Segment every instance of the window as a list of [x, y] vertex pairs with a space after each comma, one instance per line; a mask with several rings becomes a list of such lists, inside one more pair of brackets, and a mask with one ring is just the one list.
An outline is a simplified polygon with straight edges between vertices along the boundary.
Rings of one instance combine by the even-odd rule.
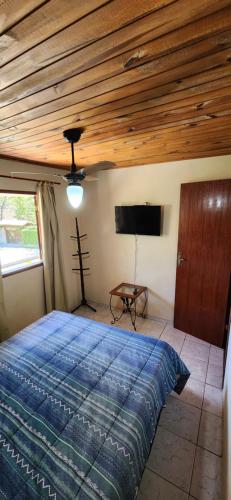
[[2, 272], [3, 276], [41, 263], [41, 256], [37, 210], [37, 197], [35, 193], [26, 193], [0, 192], [0, 257]]

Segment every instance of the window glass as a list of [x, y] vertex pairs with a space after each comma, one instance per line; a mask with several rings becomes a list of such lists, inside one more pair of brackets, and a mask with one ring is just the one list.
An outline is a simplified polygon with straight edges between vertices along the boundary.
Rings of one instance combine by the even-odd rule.
[[3, 275], [35, 264], [41, 262], [41, 257], [39, 240], [38, 221], [36, 203], [36, 195], [32, 194], [27, 194], [0, 192], [0, 257], [2, 272]]

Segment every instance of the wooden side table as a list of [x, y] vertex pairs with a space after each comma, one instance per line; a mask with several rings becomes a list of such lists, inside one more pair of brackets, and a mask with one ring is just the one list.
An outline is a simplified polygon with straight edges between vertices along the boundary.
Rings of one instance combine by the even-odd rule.
[[[147, 287], [134, 284], [126, 283], [122, 283], [109, 292], [110, 296], [110, 308], [113, 319], [110, 324], [115, 324], [116, 321], [119, 321], [123, 314], [129, 312], [130, 314], [131, 320], [134, 330], [136, 330], [136, 325], [135, 325], [137, 317], [141, 317], [145, 318], [145, 311], [147, 303]], [[112, 304], [112, 300], [113, 296], [121, 297], [120, 298], [123, 304], [122, 313], [118, 316], [116, 316], [113, 311]], [[144, 305], [141, 313], [137, 313], [137, 299], [144, 293]]]

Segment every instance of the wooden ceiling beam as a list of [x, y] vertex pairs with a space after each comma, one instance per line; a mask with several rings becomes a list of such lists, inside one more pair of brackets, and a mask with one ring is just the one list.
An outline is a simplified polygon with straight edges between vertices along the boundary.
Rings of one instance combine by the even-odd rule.
[[[193, 136], [199, 136], [202, 142], [207, 141], [207, 137], [213, 137], [215, 141], [217, 138], [229, 136], [228, 130], [230, 130], [231, 120], [229, 115], [228, 117], [218, 118], [215, 120], [200, 122], [196, 122], [197, 127], [192, 127], [188, 124], [172, 127], [167, 129], [157, 130], [155, 131], [150, 129], [136, 136], [123, 136], [112, 141], [102, 142], [103, 143], [90, 142], [86, 144], [81, 144], [76, 152], [78, 158], [85, 150], [87, 155], [96, 155], [97, 150], [102, 151], [102, 155], [106, 155], [105, 148], [108, 148], [109, 153], [112, 151], [114, 146], [119, 147], [124, 144], [135, 144], [139, 145], [141, 143], [148, 144], [153, 141], [159, 141], [159, 144], [162, 140], [175, 141], [182, 136], [186, 139], [189, 139]], [[53, 149], [55, 149], [56, 153], [60, 150], [67, 153], [67, 157], [69, 157], [69, 150], [64, 142], [60, 139], [53, 144]], [[30, 154], [42, 154], [44, 157], [44, 151], [50, 154], [50, 150], [47, 148], [40, 147], [39, 151], [33, 152], [33, 147], [30, 151]], [[15, 153], [22, 155], [24, 151], [16, 150]]]
[[[145, 118], [142, 122], [137, 123], [133, 126], [122, 126], [118, 129], [113, 132], [106, 130], [101, 133], [94, 132], [86, 137], [86, 143], [93, 142], [101, 143], [110, 140], [115, 141], [122, 134], [129, 138], [132, 135], [138, 134], [147, 129], [157, 131], [174, 127], [177, 125], [184, 125], [188, 126], [193, 127], [197, 126], [201, 121], [209, 121], [214, 119], [212, 116], [204, 115], [193, 117], [190, 112], [189, 115], [185, 114], [184, 118], [181, 118], [173, 120], [163, 119], [161, 124], [157, 124], [156, 116], [155, 121], [151, 123], [150, 119], [145, 122]], [[216, 113], [216, 120], [220, 116], [225, 117], [226, 113], [229, 113], [229, 110], [220, 113]]]
[[[214, 130], [213, 132], [206, 131], [202, 134], [192, 134], [189, 136], [165, 136], [148, 139], [144, 141], [131, 144], [125, 143], [117, 144], [117, 146], [112, 145], [109, 149], [100, 149], [100, 145], [95, 145], [96, 148], [86, 149], [76, 152], [76, 157], [77, 163], [84, 164], [92, 161], [88, 160], [93, 157], [95, 161], [109, 159], [116, 162], [120, 160], [120, 156], [126, 156], [129, 151], [139, 150], [139, 155], [149, 154], [150, 150], [160, 150], [166, 153], [169, 148], [173, 148], [183, 144], [193, 151], [193, 148], [199, 149], [199, 147], [204, 147], [204, 144], [209, 145], [214, 145], [217, 149], [222, 145], [230, 146], [231, 137], [231, 133], [218, 133]], [[70, 150], [60, 142], [60, 144], [53, 144], [53, 149], [55, 146], [57, 155], [64, 154], [70, 164], [71, 159]], [[44, 157], [44, 154], [50, 153], [53, 151], [45, 148], [38, 153], [38, 158]], [[23, 156], [28, 152], [26, 149], [13, 151], [13, 153], [19, 156]]]
[[[2, 71], [0, 81], [0, 152], [5, 156], [61, 168], [70, 167], [70, 149], [61, 136], [64, 129], [77, 126], [86, 127], [76, 150], [78, 164], [84, 166], [103, 160], [111, 160], [120, 167], [166, 161], [231, 153], [231, 99], [229, 92], [231, 81], [231, 0], [136, 0], [124, 4], [124, 0], [91, 0], [87, 2], [70, 0], [67, 5], [61, 0], [25, 0], [24, 4], [19, 0], [16, 5], [15, 0], [2, 0], [0, 7], [0, 22], [5, 23], [5, 32], [0, 41]], [[18, 12], [10, 13], [8, 6], [15, 7]], [[8, 17], [1, 17], [1, 12], [7, 13]]]
[[89, 136], [101, 134], [109, 130], [113, 133], [115, 131], [125, 126], [138, 130], [140, 125], [147, 124], [147, 119], [152, 125], [152, 126], [161, 128], [163, 125], [180, 121], [198, 119], [198, 121], [216, 118], [219, 116], [223, 116], [230, 113], [231, 109], [230, 105], [231, 101], [231, 96], [214, 99], [200, 107], [194, 104], [187, 106], [187, 102], [184, 107], [170, 109], [163, 112], [159, 112], [151, 108], [147, 110], [141, 111], [125, 116], [112, 119], [101, 122], [100, 129], [98, 124], [90, 125], [86, 131], [84, 136], [86, 140]]
[[[5, 144], [9, 143], [16, 146], [25, 143], [25, 138], [28, 147], [32, 144], [40, 144], [49, 142], [50, 138], [54, 137], [54, 139], [59, 137], [64, 129], [73, 126], [87, 127], [87, 132], [96, 129], [98, 130], [111, 125], [111, 123], [117, 123], [117, 121], [124, 123], [129, 120], [138, 119], [144, 116], [147, 117], [151, 114], [153, 115], [175, 110], [179, 113], [183, 112], [185, 107], [194, 110], [206, 112], [207, 108], [209, 113], [212, 105], [213, 111], [217, 108], [218, 112], [220, 108], [220, 104], [230, 104], [230, 87], [220, 88], [200, 95], [199, 99], [197, 95], [177, 101], [170, 102], [160, 105], [154, 100], [149, 101], [125, 108], [98, 115], [84, 120], [84, 118], [77, 121], [73, 121], [73, 117], [68, 117], [53, 124], [42, 127], [42, 126], [32, 131], [26, 131], [21, 133], [0, 138], [0, 144]], [[83, 134], [81, 144], [83, 144], [87, 134]]]
[[[216, 145], [217, 149], [220, 144], [226, 145], [230, 147], [230, 134], [224, 134], [216, 137], [216, 134], [204, 134], [203, 137], [195, 136], [192, 135], [189, 139], [182, 137], [177, 139], [157, 138], [155, 140], [145, 141], [142, 145], [138, 144], [128, 144], [122, 143], [116, 147], [112, 147], [109, 149], [102, 150], [96, 145], [95, 149], [77, 152], [76, 156], [78, 164], [92, 163], [91, 157], [96, 161], [101, 161], [108, 160], [117, 162], [122, 158], [131, 155], [135, 157], [139, 156], [148, 155], [150, 151], [157, 151], [166, 152], [171, 149], [171, 150], [183, 144], [193, 151], [193, 146], [197, 149], [204, 147], [206, 142], [206, 147], [209, 145]], [[58, 155], [64, 154], [70, 163], [70, 151], [61, 144], [56, 153]], [[41, 150], [41, 157], [44, 153]]]
[[[193, 150], [193, 148], [200, 149], [207, 148], [215, 145], [217, 150], [220, 145], [230, 147], [231, 145], [231, 133], [216, 138], [214, 134], [204, 136], [203, 140], [198, 136], [192, 136], [187, 139], [183, 137], [176, 139], [168, 140], [167, 138], [157, 139], [154, 141], [147, 142], [141, 145], [139, 144], [122, 144], [116, 148], [112, 148], [102, 152], [98, 146], [98, 154], [96, 153], [97, 147], [95, 151], [86, 151], [86, 155], [80, 154], [78, 156], [80, 163], [88, 162], [92, 155], [93, 154], [97, 161], [108, 160], [107, 153], [114, 161], [115, 157], [119, 161], [123, 159], [127, 155], [135, 158], [140, 157], [145, 155], [146, 153], [148, 157], [150, 152], [168, 153], [168, 152], [184, 146], [185, 150]], [[204, 138], [206, 138], [206, 145], [204, 142]]]
[[[135, 132], [138, 133], [149, 128], [149, 129], [157, 131], [178, 125], [188, 124], [189, 123], [195, 125], [201, 121], [208, 121], [216, 119], [222, 116], [229, 115], [230, 113], [230, 106], [224, 105], [223, 110], [218, 111], [216, 107], [207, 108], [206, 113], [204, 109], [194, 111], [194, 114], [191, 109], [174, 117], [173, 115], [167, 116], [157, 115], [145, 117], [137, 122], [136, 120], [130, 121], [126, 124], [111, 125], [109, 129], [106, 125], [104, 129], [90, 131], [90, 127], [83, 137], [82, 142], [82, 146], [85, 143], [102, 141], [101, 144], [107, 140], [114, 140], [122, 134], [128, 137]], [[51, 144], [54, 138], [55, 138], [56, 145], [59, 137], [62, 141], [61, 130], [59, 135], [51, 136]], [[13, 143], [12, 145], [11, 144], [13, 150]], [[48, 150], [48, 143], [47, 148]]]
[[4, 48], [8, 42], [9, 34], [6, 34], [7, 30], [12, 29], [13, 26], [19, 22], [25, 17], [27, 16], [37, 8], [42, 5], [46, 3], [47, 0], [1, 0], [0, 7], [0, 32], [1, 38], [0, 47]]
[[[94, 151], [97, 146], [102, 151], [105, 149], [112, 149], [113, 147], [124, 143], [131, 144], [137, 143], [141, 141], [147, 142], [161, 138], [166, 137], [170, 140], [179, 136], [188, 137], [198, 134], [202, 137], [204, 133], [211, 133], [215, 132], [217, 135], [222, 134], [224, 135], [230, 133], [231, 115], [227, 116], [219, 117], [215, 119], [187, 122], [184, 124], [172, 123], [166, 128], [158, 129], [158, 127], [152, 128], [152, 127], [145, 129], [140, 133], [128, 135], [128, 134], [120, 136], [100, 142], [93, 141], [89, 137], [87, 142], [81, 143], [77, 148], [77, 154], [81, 151], [85, 151], [89, 152]], [[66, 143], [59, 136], [59, 141], [63, 146], [66, 151]]]
[[[225, 65], [218, 63], [219, 57], [211, 59], [205, 66], [204, 71], [190, 75], [190, 68], [188, 76], [184, 75], [184, 78], [176, 78], [175, 72], [169, 75], [170, 81], [157, 83], [155, 77], [151, 77], [141, 81], [133, 83], [121, 88], [115, 89], [81, 101], [82, 93], [78, 92], [62, 98], [54, 103], [47, 103], [47, 105], [42, 105], [34, 109], [25, 111], [10, 118], [0, 119], [0, 130], [11, 127], [17, 131], [17, 126], [28, 127], [27, 122], [31, 127], [31, 122], [35, 123], [34, 120], [40, 120], [49, 121], [58, 114], [68, 114], [73, 105], [78, 107], [79, 112], [82, 110], [90, 110], [109, 102], [113, 106], [115, 101], [131, 102], [137, 102], [137, 95], [144, 92], [151, 92], [153, 97], [157, 99], [163, 95], [168, 94], [186, 89], [194, 89], [199, 85], [211, 82], [211, 86], [215, 80], [219, 80], [230, 75], [230, 65], [227, 60]], [[55, 104], [58, 105], [59, 109], [55, 110]], [[172, 81], [170, 76], [175, 76]], [[70, 99], [74, 104], [70, 105]], [[77, 103], [79, 97], [79, 102]]]
[[[156, 86], [169, 80], [169, 74], [175, 75], [176, 80], [181, 74], [181, 78], [189, 75], [189, 67], [191, 74], [197, 73], [206, 69], [207, 62], [207, 70], [219, 60], [219, 64], [226, 64], [231, 56], [231, 30], [217, 35], [189, 46], [186, 51], [184, 48], [170, 54], [142, 64], [142, 60], [144, 56], [141, 55], [139, 65], [127, 71], [123, 71], [130, 57], [132, 57], [133, 52], [125, 58], [121, 56], [101, 64], [83, 73], [58, 84], [54, 87], [49, 88], [1, 108], [1, 119], [12, 116], [24, 111], [52, 101], [54, 105], [59, 106], [62, 98], [78, 89], [78, 100], [81, 100], [81, 95], [85, 96], [89, 98], [100, 92], [109, 90], [128, 85], [132, 81], [136, 82], [151, 77], [155, 76], [156, 80]], [[149, 44], [148, 60], [152, 58], [153, 50], [155, 50], [155, 42]], [[227, 48], [220, 53], [221, 46]], [[6, 104], [2, 99], [2, 105]]]
[[[33, 159], [35, 153], [38, 158], [43, 157], [48, 154], [52, 156], [59, 155], [59, 152], [67, 153], [68, 157], [70, 156], [69, 149], [65, 143], [61, 139], [44, 146], [42, 144], [39, 149], [38, 149], [33, 146], [25, 150], [18, 148], [14, 148], [10, 149], [6, 148], [3, 150], [3, 154], [24, 156], [25, 151], [29, 153]], [[117, 145], [115, 142], [111, 141], [107, 143], [95, 144], [89, 143], [88, 147], [77, 149], [76, 154], [78, 158], [88, 158], [90, 154], [96, 159], [99, 155], [101, 160], [108, 156], [108, 160], [113, 158], [109, 156], [113, 154], [114, 148], [118, 149], [123, 144], [129, 144], [128, 139], [125, 139], [125, 143], [117, 141]], [[155, 136], [149, 128], [149, 136], [142, 138], [145, 145], [155, 141], [160, 148], [161, 141], [166, 139], [160, 133], [158, 129]], [[208, 135], [214, 136], [214, 140], [218, 137], [222, 136], [226, 138], [228, 137], [228, 133], [221, 132], [221, 134], [215, 130], [205, 128], [205, 132], [201, 131], [199, 134], [199, 138], [202, 143]], [[176, 143], [177, 138], [169, 131], [168, 140], [170, 143], [173, 139]], [[191, 137], [197, 136], [196, 135], [194, 127], [191, 131]], [[134, 138], [131, 138], [130, 142], [131, 148], [135, 143]], [[222, 126], [226, 124], [220, 120], [219, 126]], [[229, 114], [228, 124], [231, 125], [231, 118]], [[182, 137], [187, 139], [187, 134], [182, 133]], [[139, 145], [139, 137], [137, 137], [137, 145]], [[187, 130], [191, 130], [189, 126]], [[164, 133], [167, 131], [164, 128]], [[219, 120], [219, 118], [215, 121]]]
[[179, 153], [174, 153], [166, 155], [162, 155], [156, 156], [154, 155], [150, 157], [145, 156], [144, 158], [139, 158], [134, 164], [134, 161], [126, 160], [118, 162], [117, 168], [124, 168], [140, 166], [152, 165], [162, 163], [170, 163], [178, 161], [188, 160], [221, 156], [229, 155], [230, 153], [225, 149], [215, 150], [209, 151], [202, 151], [186, 153], [183, 150], [179, 158]]
[[100, 142], [93, 142], [90, 140], [86, 143], [80, 145], [77, 149], [77, 153], [80, 151], [86, 151], [91, 152], [91, 148], [99, 147], [101, 149], [105, 147], [112, 148], [124, 142], [128, 144], [146, 143], [153, 140], [165, 138], [168, 140], [174, 140], [182, 136], [182, 137], [189, 138], [198, 134], [202, 138], [210, 134], [216, 134], [217, 136], [228, 135], [230, 131], [229, 126], [231, 123], [231, 116], [229, 115], [224, 117], [218, 118], [215, 120], [208, 120], [183, 124], [182, 125], [176, 124], [172, 124], [172, 126], [167, 128], [159, 129], [148, 128], [140, 133], [136, 134], [120, 136], [120, 137], [110, 140]]
[[[208, 91], [211, 96], [223, 94], [223, 88], [225, 96], [231, 85], [231, 76], [222, 78], [218, 78], [208, 83], [204, 83], [200, 85], [193, 85], [193, 81], [190, 79], [191, 85], [194, 86], [189, 87], [188, 79], [184, 80], [184, 84], [183, 89], [179, 88], [177, 92], [172, 92], [169, 85], [158, 88], [151, 89], [131, 96], [127, 98], [123, 98], [113, 102], [96, 107], [90, 107], [86, 102], [84, 106], [89, 108], [81, 112], [81, 106], [77, 105], [70, 109], [54, 113], [45, 117], [40, 118], [0, 131], [0, 138], [5, 138], [14, 139], [32, 137], [38, 133], [43, 132], [50, 131], [52, 136], [52, 129], [64, 126], [65, 128], [68, 123], [73, 123], [73, 119], [83, 120], [87, 118], [95, 117], [96, 119], [103, 114], [109, 111], [118, 111], [122, 108], [124, 113], [135, 111], [141, 106], [151, 106], [155, 103], [157, 107], [162, 104], [176, 102], [186, 98], [187, 100], [191, 98], [200, 102], [208, 98]], [[74, 114], [78, 112], [78, 116]]]
[[[108, 15], [108, 10], [112, 6], [106, 6], [101, 12], [101, 24], [95, 23], [95, 19], [91, 15], [91, 26], [89, 26], [89, 19], [84, 19], [78, 23], [78, 29], [76, 35], [76, 24], [66, 30], [59, 33], [49, 41], [34, 48], [17, 58], [16, 62], [11, 62], [5, 65], [2, 71], [1, 89], [18, 81], [27, 77], [27, 81], [32, 93], [42, 89], [41, 77], [42, 77], [46, 87], [53, 84], [52, 76], [54, 74], [55, 82], [60, 81], [101, 62], [130, 49], [142, 44], [143, 37], [145, 34], [145, 41], [150, 41], [152, 36], [159, 36], [155, 32], [152, 34], [154, 29], [165, 30], [163, 21], [159, 29], [159, 20], [160, 12], [159, 10], [138, 20], [132, 24], [132, 38], [131, 35], [131, 26], [123, 26], [128, 23], [134, 14], [139, 16], [140, 11], [134, 11], [121, 9], [121, 5], [116, 1], [113, 5], [114, 11], [119, 11], [120, 15]], [[37, 71], [40, 76], [40, 87], [36, 86], [35, 82], [37, 77]], [[50, 59], [50, 63], [48, 68], [46, 52], [49, 51]], [[65, 47], [65, 53], [63, 51], [58, 52], [58, 47]], [[33, 69], [36, 74], [32, 75], [31, 61], [33, 61]], [[85, 39], [90, 29], [90, 40]], [[178, 25], [173, 22], [172, 29]], [[67, 68], [67, 74], [65, 74], [65, 68]], [[175, 2], [172, 7], [175, 9]], [[163, 9], [165, 17], [166, 18], [165, 10]], [[79, 45], [76, 43], [79, 38]], [[159, 30], [159, 35], [163, 33]], [[94, 64], [89, 63], [93, 60]], [[174, 19], [179, 16], [173, 16]], [[136, 10], [137, 4], [134, 5]]]
[[82, 147], [81, 151], [77, 150], [77, 154], [81, 155], [83, 151], [91, 155], [97, 151], [102, 151], [104, 155], [106, 151], [111, 152], [114, 147], [120, 147], [124, 144], [141, 144], [139, 143], [149, 144], [149, 142], [166, 140], [171, 141], [175, 141], [179, 138], [189, 139], [192, 137], [199, 135], [202, 144], [210, 135], [215, 138], [225, 136], [223, 137], [229, 136], [228, 130], [231, 124], [231, 117], [229, 116], [215, 119], [217, 120], [204, 121], [193, 123], [194, 127], [192, 127], [187, 123], [183, 125], [177, 125], [160, 130], [153, 130], [152, 128], [145, 130], [141, 133], [129, 138], [127, 135], [121, 136], [114, 139], [99, 143], [97, 142], [90, 142]]
[[[135, 166], [146, 165], [164, 162], [169, 162], [183, 160], [188, 159], [208, 157], [217, 156], [230, 155], [230, 147], [221, 149], [217, 148], [216, 149], [209, 147], [208, 150], [200, 150], [185, 152], [183, 148], [179, 153], [170, 153], [166, 154], [163, 151], [162, 155], [153, 154], [149, 157], [147, 153], [142, 157], [130, 160], [123, 160], [117, 161], [117, 168]], [[61, 158], [57, 159], [55, 162], [51, 163], [38, 159], [36, 161], [29, 159], [31, 158], [12, 156], [12, 157], [5, 155], [0, 155], [0, 158], [7, 160], [14, 160], [19, 162], [32, 164], [59, 169], [68, 169], [70, 164], [69, 158], [65, 159]], [[91, 159], [91, 164], [94, 163], [94, 156]]]
[[[45, 50], [42, 50], [41, 44], [20, 57], [4, 66], [1, 71], [0, 90], [10, 86], [10, 88], [2, 93], [2, 102], [7, 104], [35, 93], [85, 71], [101, 63], [124, 53], [128, 53], [127, 59], [133, 62], [133, 66], [139, 63], [140, 55], [144, 52], [143, 61], [147, 61], [145, 43], [155, 40], [155, 51], [156, 57], [177, 49], [216, 33], [230, 29], [231, 25], [231, 6], [192, 22], [197, 18], [204, 14], [205, 2], [200, 5], [200, 9], [196, 9], [190, 0], [181, 1], [170, 5], [166, 8], [148, 15], [132, 24], [117, 30], [124, 19], [119, 16], [115, 17], [109, 16], [107, 27], [109, 34], [107, 32], [103, 15], [105, 10], [112, 7], [107, 5], [102, 8], [102, 14], [103, 32], [98, 24], [92, 25], [91, 34], [92, 41], [94, 35], [93, 31], [95, 27], [95, 39], [100, 36], [100, 39], [48, 66], [47, 60], [43, 61]], [[86, 27], [82, 28], [84, 36], [81, 32], [81, 26], [78, 26], [78, 35], [83, 42], [83, 36], [86, 37]], [[207, 1], [207, 5], [216, 7], [216, 2]], [[137, 49], [135, 54], [129, 56], [129, 51]], [[164, 22], [170, 14], [171, 23]], [[66, 44], [69, 39], [63, 32]], [[87, 24], [87, 17], [81, 22]], [[113, 33], [109, 32], [113, 24]], [[179, 14], [183, 10], [183, 18]], [[33, 74], [32, 70], [31, 61], [33, 61]], [[121, 15], [128, 12], [123, 10]]]
[[[97, 160], [102, 160], [109, 159], [114, 161], [118, 160], [119, 151], [123, 155], [127, 154], [127, 151], [139, 150], [139, 152], [143, 150], [147, 152], [151, 149], [156, 148], [162, 150], [163, 152], [164, 146], [162, 145], [167, 144], [170, 146], [174, 146], [178, 143], [191, 144], [196, 144], [211, 143], [216, 144], [217, 142], [222, 143], [230, 138], [231, 132], [226, 131], [226, 133], [223, 131], [221, 119], [213, 120], [215, 121], [220, 120], [219, 128], [206, 123], [199, 131], [197, 128], [188, 129], [184, 134], [179, 134], [180, 130], [175, 129], [175, 130], [168, 133], [164, 131], [160, 134], [158, 130], [156, 134], [150, 132], [141, 138], [122, 139], [116, 143], [112, 141], [109, 143], [91, 145], [91, 144], [76, 150], [76, 159], [84, 163], [92, 156]], [[57, 156], [61, 153], [65, 155], [70, 160], [70, 151], [67, 144], [60, 140], [46, 147], [45, 151], [49, 154], [51, 147], [51, 151], [55, 149]], [[13, 151], [18, 155], [22, 155], [27, 152], [22, 149], [21, 151]], [[44, 155], [44, 149], [42, 148], [37, 152], [40, 157]], [[230, 116], [229, 117], [229, 124], [231, 123]]]
[[[8, 37], [8, 43], [1, 54], [1, 66], [2, 66], [24, 53], [33, 47], [48, 39], [58, 32], [64, 29], [70, 25], [109, 1], [107, 0], [89, 0], [85, 1], [68, 0], [68, 9], [66, 1], [54, 0], [50, 0], [47, 2], [43, 2], [40, 8], [33, 11], [30, 16], [27, 16], [20, 22], [8, 31], [6, 31], [4, 35]], [[33, 65], [33, 59], [31, 59], [31, 65]]]
[[[85, 117], [84, 113], [80, 115], [80, 119], [76, 121], [73, 121], [73, 115], [67, 117], [53, 122], [30, 129], [16, 132], [12, 128], [7, 130], [0, 131], [0, 144], [11, 142], [16, 143], [26, 139], [26, 142], [32, 143], [42, 138], [47, 142], [47, 139], [60, 133], [70, 125], [76, 124], [77, 125], [83, 124], [83, 126], [90, 124], [99, 123], [100, 126], [101, 121], [114, 116], [120, 116], [121, 112], [121, 108], [117, 108], [114, 112], [100, 114], [101, 108], [94, 108], [93, 111], [97, 109], [99, 114], [94, 114], [85, 120], [84, 119]], [[203, 107], [205, 102], [221, 95], [225, 96], [229, 94], [229, 87], [231, 84], [231, 78], [223, 79], [220, 82], [216, 81], [216, 84], [219, 88], [211, 92], [206, 92], [201, 94], [191, 95], [187, 98], [187, 92], [184, 99], [176, 101], [169, 99], [170, 95], [163, 96], [163, 99], [156, 99], [148, 101], [141, 101], [136, 104], [123, 109], [123, 113], [138, 111], [152, 106], [155, 109], [161, 109], [161, 103], [170, 103], [170, 108], [179, 107], [181, 102], [185, 104], [196, 103], [199, 107]], [[175, 93], [176, 97], [180, 98], [180, 93]], [[81, 144], [84, 140], [84, 136], [83, 135]], [[208, 84], [212, 88], [212, 84]]]
[[[167, 156], [163, 150], [162, 155], [163, 156], [159, 156], [152, 154], [151, 158], [146, 152], [143, 158], [137, 158], [135, 162], [134, 160], [128, 161], [130, 160], [117, 161], [117, 167], [125, 167], [151, 164], [155, 163], [177, 161], [187, 159], [226, 155], [230, 154], [230, 148], [220, 149], [212, 149], [212, 151], [210, 147], [208, 151], [194, 150], [187, 153], [184, 152], [184, 148], [180, 153], [168, 154]], [[33, 164], [53, 168], [57, 170], [60, 168], [63, 169], [68, 169], [70, 165], [70, 160], [68, 156], [57, 157], [53, 162], [49, 162], [39, 158], [35, 160], [31, 160], [30, 156], [26, 157], [4, 155], [0, 155], [0, 158], [7, 160], [13, 160], [25, 163]], [[90, 164], [95, 163], [94, 157], [92, 155]]]

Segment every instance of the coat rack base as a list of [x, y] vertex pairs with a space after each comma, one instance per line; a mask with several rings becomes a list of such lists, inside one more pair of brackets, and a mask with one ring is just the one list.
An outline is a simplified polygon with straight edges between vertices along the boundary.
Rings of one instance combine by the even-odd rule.
[[71, 313], [75, 312], [77, 310], [81, 307], [83, 306], [87, 307], [92, 310], [92, 311], [97, 312], [95, 308], [89, 304], [88, 304], [86, 300], [82, 300], [80, 304], [71, 311]]

